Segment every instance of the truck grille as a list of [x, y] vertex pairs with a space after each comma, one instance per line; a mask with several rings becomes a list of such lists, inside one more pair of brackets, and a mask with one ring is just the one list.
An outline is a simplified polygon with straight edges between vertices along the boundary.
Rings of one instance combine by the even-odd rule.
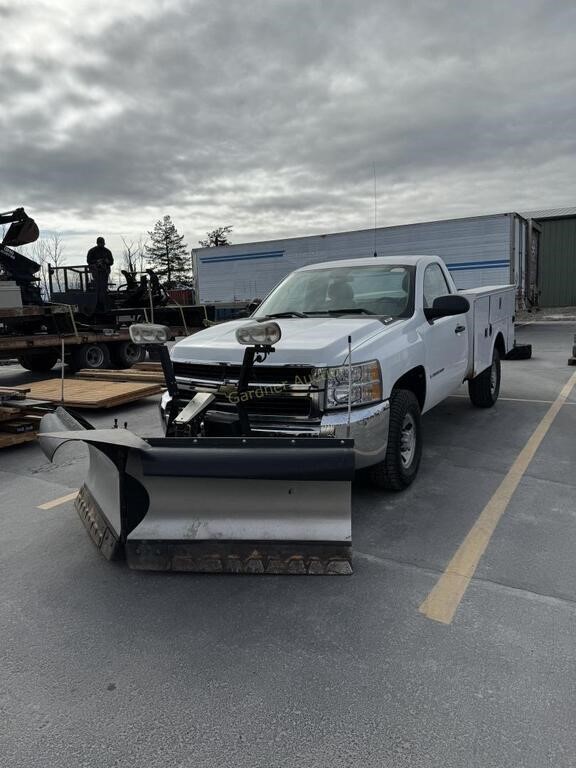
[[[290, 419], [308, 419], [311, 414], [311, 402], [309, 397], [305, 396], [294, 397], [288, 396], [264, 396], [249, 400], [245, 405], [246, 411], [255, 417]], [[231, 413], [236, 411], [236, 405], [223, 397], [216, 397], [213, 408], [218, 411]]]
[[[240, 365], [187, 363], [181, 362], [174, 362], [173, 367], [176, 376], [198, 381], [211, 381], [221, 383], [225, 380], [234, 382], [238, 381], [240, 370]], [[290, 366], [265, 366], [256, 364], [253, 368], [251, 375], [251, 382], [273, 384], [306, 384], [310, 382], [314, 372], [314, 367]]]
[[[246, 411], [256, 419], [264, 421], [305, 420], [318, 416], [317, 400], [314, 399], [315, 388], [310, 386], [314, 373], [314, 368], [298, 366], [264, 366], [256, 364], [252, 370], [250, 378], [251, 397], [245, 403]], [[237, 384], [240, 372], [240, 365], [227, 365], [173, 362], [174, 372], [183, 386], [215, 392], [216, 398], [210, 410], [233, 413], [237, 407], [224, 393], [214, 391], [220, 384]], [[283, 385], [292, 389], [282, 391]]]

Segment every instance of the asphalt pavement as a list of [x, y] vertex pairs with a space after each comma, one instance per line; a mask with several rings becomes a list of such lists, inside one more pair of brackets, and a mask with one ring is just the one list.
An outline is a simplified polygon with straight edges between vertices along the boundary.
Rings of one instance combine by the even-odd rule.
[[[87, 469], [84, 449], [65, 447], [57, 465], [50, 465], [34, 443], [0, 451], [0, 581], [0, 765], [15, 768], [86, 766], [92, 768], [262, 767], [421, 766], [425, 768], [576, 767], [576, 387], [562, 402], [507, 504], [449, 623], [430, 619], [419, 610], [492, 500], [575, 369], [568, 366], [576, 323], [527, 324], [517, 329], [518, 340], [535, 345], [532, 360], [504, 362], [501, 398], [492, 410], [472, 408], [463, 389], [424, 417], [425, 453], [417, 482], [403, 494], [380, 493], [360, 480], [353, 489], [354, 575], [347, 577], [228, 576], [137, 572], [104, 560], [93, 547], [69, 501], [43, 510], [39, 506], [77, 490]], [[141, 435], [160, 434], [156, 397], [120, 409], [85, 415], [98, 426], [110, 426], [115, 417]], [[0, 367], [0, 385], [23, 383], [32, 377], [19, 368]]]

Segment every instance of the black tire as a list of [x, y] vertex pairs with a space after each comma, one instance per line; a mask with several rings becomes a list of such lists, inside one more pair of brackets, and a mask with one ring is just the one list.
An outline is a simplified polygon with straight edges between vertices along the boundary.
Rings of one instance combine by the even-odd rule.
[[122, 341], [111, 345], [111, 357], [113, 365], [118, 368], [125, 369], [132, 367], [135, 364], [141, 362], [145, 359], [146, 353], [145, 347], [135, 344], [131, 341]]
[[[389, 430], [386, 456], [383, 461], [369, 468], [369, 476], [371, 483], [380, 488], [396, 491], [400, 491], [408, 487], [414, 480], [418, 472], [422, 451], [421, 417], [419, 404], [416, 397], [412, 392], [405, 390], [397, 390], [392, 393], [390, 408]], [[405, 442], [408, 438], [410, 445]]]
[[46, 351], [24, 353], [18, 357], [19, 364], [26, 369], [33, 372], [46, 372], [52, 369], [59, 358], [59, 354], [52, 350], [44, 350]]
[[511, 350], [505, 355], [505, 360], [524, 360], [532, 358], [532, 344], [525, 344], [517, 345], [515, 344]]
[[98, 343], [88, 343], [75, 347], [71, 355], [70, 365], [73, 370], [88, 369], [96, 370], [109, 368], [111, 363], [109, 350], [106, 344]]
[[501, 376], [501, 364], [499, 351], [494, 347], [492, 359], [492, 365], [486, 369], [474, 378], [468, 381], [468, 389], [470, 399], [474, 406], [481, 408], [488, 408], [493, 406], [496, 402], [499, 395]]

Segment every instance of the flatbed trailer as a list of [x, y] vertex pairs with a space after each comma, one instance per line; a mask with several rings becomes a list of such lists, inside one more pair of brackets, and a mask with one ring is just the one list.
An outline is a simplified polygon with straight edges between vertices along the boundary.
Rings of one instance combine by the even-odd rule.
[[[125, 368], [141, 361], [141, 348], [135, 348], [130, 339], [128, 328], [131, 323], [141, 320], [147, 322], [161, 322], [169, 328], [173, 338], [188, 336], [235, 314], [242, 308], [238, 305], [220, 305], [167, 306], [152, 309], [145, 308], [119, 310], [112, 319], [113, 324], [107, 326], [84, 328], [78, 323], [72, 307], [29, 307], [0, 309], [0, 360], [15, 359], [26, 368], [40, 372], [49, 370], [62, 355], [62, 344], [64, 348], [65, 361], [73, 368], [108, 368], [112, 365]], [[62, 332], [13, 333], [1, 331], [3, 319], [35, 318], [40, 322], [46, 319], [53, 328], [63, 327]]]
[[130, 340], [128, 329], [107, 334], [94, 332], [82, 332], [75, 335], [39, 334], [24, 336], [0, 336], [0, 359], [7, 359], [14, 358], [27, 351], [54, 349], [60, 353], [64, 343], [65, 352], [69, 352], [71, 347], [89, 343], [112, 343]]

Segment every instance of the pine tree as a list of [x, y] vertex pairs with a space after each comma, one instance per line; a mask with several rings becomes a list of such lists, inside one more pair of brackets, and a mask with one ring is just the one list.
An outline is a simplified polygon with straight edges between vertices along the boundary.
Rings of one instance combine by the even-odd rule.
[[228, 235], [232, 232], [233, 226], [221, 226], [207, 233], [207, 238], [198, 241], [201, 246], [206, 247], [217, 247], [231, 244]]
[[148, 232], [152, 243], [145, 246], [151, 266], [156, 272], [166, 289], [184, 285], [190, 285], [192, 281], [187, 246], [183, 242], [184, 236], [179, 234], [169, 215], [165, 215], [162, 220], [157, 221], [153, 230]]

